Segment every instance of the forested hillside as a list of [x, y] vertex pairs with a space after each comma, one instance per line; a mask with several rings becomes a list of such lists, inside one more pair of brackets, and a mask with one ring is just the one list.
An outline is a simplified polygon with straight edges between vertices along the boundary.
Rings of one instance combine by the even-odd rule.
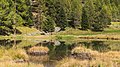
[[54, 31], [55, 27], [60, 27], [62, 31], [63, 30], [67, 27], [78, 28], [85, 30], [99, 31], [103, 31], [104, 29], [105, 28], [109, 26], [107, 25], [110, 25], [112, 21], [116, 22], [120, 21], [120, 0], [0, 0], [0, 31], [2, 31], [0, 34], [9, 34], [13, 33], [13, 32], [17, 26], [21, 26], [34, 27], [39, 30], [41, 31], [52, 32]]

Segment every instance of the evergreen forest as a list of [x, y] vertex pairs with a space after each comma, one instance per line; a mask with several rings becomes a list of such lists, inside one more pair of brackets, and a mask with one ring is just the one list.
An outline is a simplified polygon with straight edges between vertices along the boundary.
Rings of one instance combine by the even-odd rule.
[[104, 28], [107, 28], [111, 23], [112, 22], [119, 22], [120, 20], [120, 0], [0, 0], [0, 31], [2, 31], [1, 35], [2, 34], [10, 34], [14, 32], [15, 28], [15, 27], [20, 26], [33, 27], [41, 31], [49, 32], [53, 32], [56, 26], [61, 28], [61, 30], [65, 30], [66, 26], [67, 27], [78, 29], [78, 28], [83, 30], [100, 31], [104, 31]]

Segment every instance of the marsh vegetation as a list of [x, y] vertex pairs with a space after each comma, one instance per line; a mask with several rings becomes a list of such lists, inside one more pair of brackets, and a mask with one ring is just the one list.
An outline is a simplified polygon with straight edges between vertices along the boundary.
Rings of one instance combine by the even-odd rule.
[[86, 66], [93, 67], [93, 66], [100, 67], [106, 67], [106, 66], [110, 67], [114, 66], [119, 67], [120, 65], [120, 47], [119, 45], [120, 41], [112, 40], [87, 40], [87, 41], [83, 39], [79, 39], [65, 40], [57, 40], [59, 41], [53, 40], [47, 40], [49, 41], [43, 40], [34, 40], [31, 39], [27, 40], [16, 40], [17, 43], [15, 45], [14, 42], [11, 40], [0, 40], [1, 45], [0, 50], [0, 62], [1, 66], [7, 67], [7, 66], [11, 67], [15, 67], [19, 66], [26, 67], [26, 66], [31, 67], [39, 66], [40, 67], [77, 67], [81, 66], [86, 67]]

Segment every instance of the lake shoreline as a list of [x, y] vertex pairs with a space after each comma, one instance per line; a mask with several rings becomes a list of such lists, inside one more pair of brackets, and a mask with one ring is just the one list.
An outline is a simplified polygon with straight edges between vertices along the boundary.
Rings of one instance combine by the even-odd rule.
[[[19, 39], [28, 39], [29, 38], [29, 39], [47, 39], [47, 40], [51, 40], [51, 39], [55, 40], [55, 39], [58, 39], [59, 40], [59, 38], [63, 39], [62, 38], [70, 38], [70, 39], [72, 38], [73, 40], [74, 38], [76, 39], [77, 38], [77, 39], [97, 39], [98, 40], [100, 39], [101, 40], [102, 39], [102, 40], [120, 40], [120, 37], [119, 37], [120, 35], [115, 36], [115, 35], [39, 35], [39, 36], [24, 36], [24, 35], [16, 35], [16, 36], [0, 36], [0, 39], [18, 39], [19, 40]], [[60, 37], [58, 38], [58, 37]]]

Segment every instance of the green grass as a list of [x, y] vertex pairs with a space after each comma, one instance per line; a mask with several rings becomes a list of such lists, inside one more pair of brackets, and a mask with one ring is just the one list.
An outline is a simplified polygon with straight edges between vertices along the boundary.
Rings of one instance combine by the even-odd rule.
[[17, 29], [21, 32], [23, 33], [21, 34], [28, 34], [36, 32], [38, 32], [40, 31], [35, 28], [23, 27], [17, 27]]
[[[68, 39], [68, 40], [72, 39], [76, 37], [82, 36], [83, 37], [93, 37], [94, 35], [94, 39], [96, 37], [100, 38], [98, 37], [102, 38], [109, 37], [114, 37], [112, 38], [116, 37], [114, 38], [120, 38], [120, 29], [114, 29], [110, 28], [108, 30], [108, 28], [104, 30], [106, 31], [100, 32], [95, 32], [88, 30], [89, 31], [85, 31], [77, 29], [70, 28], [65, 31], [63, 31], [56, 33], [55, 32], [52, 36], [50, 35], [39, 35], [35, 36], [37, 35], [32, 36], [22, 35], [16, 35], [16, 38], [15, 39], [19, 40], [24, 39], [24, 40], [27, 39]], [[14, 39], [14, 37], [13, 35], [9, 36], [0, 36], [0, 39]]]
[[58, 35], [93, 35], [104, 34], [102, 35], [107, 34], [119, 34], [120, 33], [120, 29], [114, 29], [108, 28], [106, 29], [102, 32], [94, 32], [89, 30], [87, 31], [83, 31], [83, 30], [68, 28], [70, 29], [65, 30], [67, 31], [62, 31], [55, 34]]
[[101, 34], [105, 35], [108, 34], [106, 35], [111, 34], [115, 34], [120, 35], [120, 28], [117, 28], [115, 27], [118, 26], [120, 27], [120, 22], [111, 22], [111, 24], [109, 28], [105, 28], [104, 31], [100, 32], [95, 32], [88, 30], [87, 31], [76, 29], [71, 28], [67, 28], [65, 29], [67, 30], [56, 33], [56, 35], [96, 35]]
[[111, 25], [120, 25], [120, 22], [111, 22]]
[[115, 28], [120, 29], [120, 22], [111, 22], [111, 23], [110, 27], [113, 28]]
[[[102, 37], [100, 36], [104, 37], [109, 36], [114, 37], [115, 34], [115, 36], [120, 38], [120, 28], [116, 28], [116, 26], [120, 26], [120, 22], [111, 22], [110, 28], [106, 28], [103, 32], [95, 32], [88, 30], [87, 31], [76, 29], [70, 28], [66, 28], [66, 30], [65, 31], [61, 31], [57, 33], [53, 33], [53, 35], [52, 36], [48, 35], [49, 36], [44, 35], [40, 35], [38, 30], [34, 28], [24, 27], [17, 27], [17, 29], [21, 32], [23, 33], [19, 35], [17, 33], [16, 38], [17, 39], [52, 39], [50, 38], [55, 39], [53, 38], [62, 39], [68, 39], [75, 38], [77, 36], [83, 36], [84, 37], [85, 36], [90, 37], [88, 36]], [[0, 36], [0, 39], [14, 39], [14, 35], [9, 35], [11, 36]]]
[[104, 29], [106, 30], [102, 32], [104, 33], [120, 33], [120, 29], [115, 29], [107, 28], [109, 29]]
[[54, 37], [56, 38], [54, 39], [59, 40], [70, 40], [76, 38], [72, 35], [58, 35]]

